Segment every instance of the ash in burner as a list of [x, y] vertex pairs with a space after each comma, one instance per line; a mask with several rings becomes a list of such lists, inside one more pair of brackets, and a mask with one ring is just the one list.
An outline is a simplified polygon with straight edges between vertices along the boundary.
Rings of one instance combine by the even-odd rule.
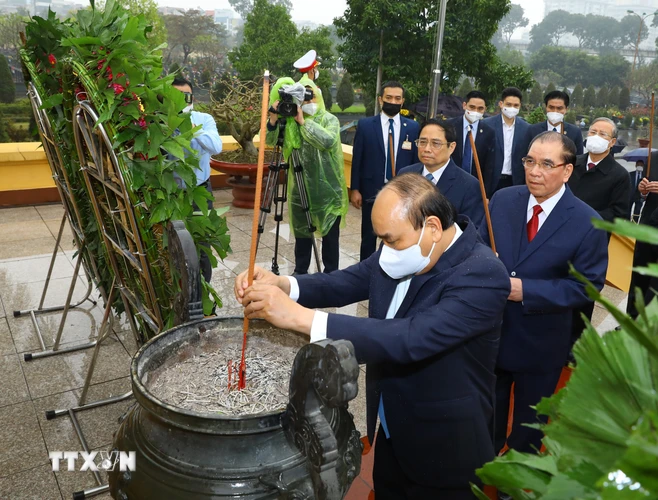
[[[165, 363], [151, 374], [145, 382], [148, 389], [156, 398], [175, 407], [206, 414], [212, 413], [235, 417], [283, 410], [288, 403], [289, 381], [292, 364], [300, 346], [288, 341], [279, 343], [262, 336], [248, 336], [246, 356], [246, 387], [241, 391], [237, 389], [242, 342], [236, 338], [223, 338], [218, 342], [200, 342], [194, 345], [182, 345], [174, 359]], [[229, 390], [229, 369], [231, 373], [231, 387]]]

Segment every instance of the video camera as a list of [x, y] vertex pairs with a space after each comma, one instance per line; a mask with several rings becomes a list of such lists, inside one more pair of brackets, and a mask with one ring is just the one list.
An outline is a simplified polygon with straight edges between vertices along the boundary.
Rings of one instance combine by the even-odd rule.
[[298, 107], [304, 102], [312, 100], [314, 97], [314, 91], [307, 89], [302, 85], [298, 83], [290, 86], [285, 85], [279, 89], [279, 93], [280, 101], [276, 112], [283, 117], [295, 117], [298, 112]]

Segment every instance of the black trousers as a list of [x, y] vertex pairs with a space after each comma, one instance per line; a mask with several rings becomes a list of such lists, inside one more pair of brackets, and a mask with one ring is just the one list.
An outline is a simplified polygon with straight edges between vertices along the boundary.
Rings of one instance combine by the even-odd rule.
[[[376, 442], [374, 450], [375, 455], [374, 459], [373, 480], [376, 500], [423, 500], [427, 499], [438, 500], [472, 500], [476, 498], [467, 485], [462, 489], [441, 489], [424, 486], [412, 482], [401, 468], [391, 445], [391, 439], [387, 439], [383, 431], [380, 427], [377, 433]], [[433, 450], [427, 450], [430, 454]], [[419, 454], [424, 451], [419, 450]]]
[[363, 200], [361, 209], [362, 213], [361, 235], [360, 256], [360, 262], [365, 260], [376, 251], [377, 238], [374, 232], [371, 218], [372, 210], [374, 203], [374, 199], [372, 200]]
[[[200, 265], [202, 274], [206, 282], [209, 284], [212, 276], [212, 266], [209, 258], [204, 251], [200, 250]], [[213, 200], [214, 200], [210, 178], [206, 182], [199, 185], [205, 187], [212, 197], [206, 201], [209, 210], [214, 209]], [[211, 247], [206, 243], [200, 242], [198, 245], [208, 249], [210, 251], [212, 251]], [[195, 202], [193, 202], [193, 210], [197, 211], [201, 210]]]
[[[340, 223], [341, 217], [337, 217], [336, 221], [332, 226], [329, 231], [322, 239], [322, 263], [324, 266], [324, 273], [329, 273], [339, 268], [339, 245]], [[312, 257], [313, 249], [312, 251], [313, 238], [296, 238], [294, 251], [295, 253], [295, 263], [294, 274], [307, 274]]]
[[[562, 368], [546, 373], [536, 373], [510, 372], [497, 369], [495, 422], [494, 437], [494, 449], [498, 454], [507, 442], [509, 448], [522, 452], [532, 453], [540, 450], [543, 435], [541, 431], [528, 428], [521, 424], [528, 423], [547, 422], [547, 417], [538, 415], [530, 406], [536, 405], [542, 398], [551, 396], [554, 392], [560, 377]], [[512, 383], [514, 383], [514, 406], [512, 431], [506, 439], [508, 417], [510, 402], [510, 394]]]
[[[658, 279], [650, 276], [645, 276], [633, 271], [632, 273], [626, 313], [635, 318], [639, 315], [635, 307], [636, 295], [636, 288], [639, 288], [644, 300], [647, 305], [655, 296], [658, 290]], [[637, 241], [634, 250], [633, 267], [642, 267], [646, 266], [650, 263], [654, 263], [658, 261], [658, 245]], [[658, 210], [655, 210], [649, 217], [644, 219], [648, 225], [658, 229]]]

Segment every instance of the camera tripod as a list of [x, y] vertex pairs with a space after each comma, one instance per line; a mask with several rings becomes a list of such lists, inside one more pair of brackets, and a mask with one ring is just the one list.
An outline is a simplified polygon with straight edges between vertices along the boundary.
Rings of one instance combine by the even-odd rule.
[[[301, 207], [306, 217], [307, 227], [312, 239], [313, 251], [318, 271], [321, 272], [321, 264], [318, 250], [314, 235], [316, 228], [313, 224], [311, 217], [306, 187], [303, 175], [303, 168], [298, 150], [294, 149], [290, 156], [290, 165], [283, 160], [283, 148], [285, 132], [287, 122], [287, 118], [278, 118], [279, 132], [273, 158], [270, 164], [263, 199], [261, 204], [256, 249], [257, 251], [267, 216], [272, 210], [272, 205], [274, 201], [274, 218], [276, 225], [274, 255], [272, 259], [272, 273], [279, 275], [278, 255], [280, 224], [283, 219], [283, 208], [287, 199], [288, 177], [291, 164], [299, 192]], [[279, 175], [282, 170], [284, 174], [284, 183], [279, 183]]]

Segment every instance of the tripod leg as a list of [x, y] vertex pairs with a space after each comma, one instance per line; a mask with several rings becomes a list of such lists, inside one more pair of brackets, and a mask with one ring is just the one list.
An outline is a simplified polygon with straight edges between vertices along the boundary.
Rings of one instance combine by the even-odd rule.
[[258, 231], [256, 245], [256, 250], [259, 247], [261, 234], [263, 233], [266, 219], [268, 213], [271, 213], [271, 208], [275, 195], [277, 184], [279, 166], [275, 164], [270, 165], [263, 198], [261, 204], [259, 218]]
[[275, 203], [275, 218], [276, 224], [274, 253], [272, 261], [272, 272], [277, 275], [279, 275], [278, 255], [279, 247], [280, 225], [283, 219], [283, 212], [285, 204], [287, 200], [287, 192], [289, 168], [288, 164], [284, 163], [281, 166], [284, 172], [284, 181], [282, 185], [277, 184]]
[[298, 151], [294, 150], [291, 155], [292, 164], [300, 196], [301, 206], [305, 214], [307, 222], [307, 228], [311, 236], [314, 255], [318, 272], [322, 272], [320, 257], [314, 235], [316, 228], [313, 224], [310, 212], [310, 207], [303, 174], [303, 168], [300, 161]]

